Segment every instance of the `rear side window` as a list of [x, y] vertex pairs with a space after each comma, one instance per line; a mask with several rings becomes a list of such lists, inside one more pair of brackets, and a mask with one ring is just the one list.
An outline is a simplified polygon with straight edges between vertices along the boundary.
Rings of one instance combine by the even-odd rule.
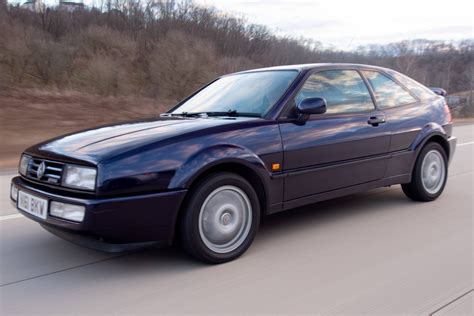
[[398, 84], [388, 77], [378, 72], [374, 71], [362, 71], [364, 75], [368, 80], [372, 87], [373, 88], [378, 107], [382, 109], [387, 108], [393, 107], [400, 106], [412, 103], [417, 101], [410, 93]]
[[302, 88], [295, 97], [296, 105], [305, 98], [316, 97], [324, 98], [326, 101], [328, 114], [343, 113], [349, 113], [369, 111], [374, 109], [374, 105], [367, 87], [357, 71], [351, 70], [330, 70], [315, 73], [310, 76], [304, 84]]
[[391, 72], [390, 74], [397, 80], [407, 88], [413, 92], [419, 99], [423, 100], [427, 100], [431, 99], [436, 96], [436, 94], [426, 87], [412, 79], [406, 76], [396, 72]]

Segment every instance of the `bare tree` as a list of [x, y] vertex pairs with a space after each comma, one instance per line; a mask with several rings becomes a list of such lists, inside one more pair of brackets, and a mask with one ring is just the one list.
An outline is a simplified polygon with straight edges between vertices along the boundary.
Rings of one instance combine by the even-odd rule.
[[0, 68], [2, 86], [19, 87], [35, 87], [67, 89], [104, 94], [135, 94], [159, 98], [176, 99], [182, 98], [193, 89], [226, 72], [271, 65], [322, 62], [349, 62], [374, 64], [395, 69], [407, 74], [429, 86], [441, 86], [451, 92], [469, 92], [472, 101], [474, 57], [474, 40], [466, 40], [456, 44], [440, 41], [421, 40], [407, 41], [385, 45], [367, 45], [350, 52], [327, 49], [318, 41], [301, 38], [277, 36], [265, 26], [248, 23], [244, 17], [223, 13], [212, 7], [203, 7], [190, 0], [96, 0], [95, 7], [68, 12], [54, 8], [46, 8], [40, 12], [32, 12], [15, 5], [7, 5], [5, 0], [0, 0]]

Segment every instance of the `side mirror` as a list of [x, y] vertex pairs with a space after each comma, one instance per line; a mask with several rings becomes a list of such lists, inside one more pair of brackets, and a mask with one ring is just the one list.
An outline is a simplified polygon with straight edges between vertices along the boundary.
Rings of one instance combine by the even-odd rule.
[[446, 90], [442, 89], [443, 88], [433, 87], [428, 88], [433, 91], [436, 94], [442, 96], [446, 96], [447, 94]]
[[312, 98], [306, 98], [300, 101], [297, 105], [296, 109], [298, 116], [299, 120], [305, 120], [312, 114], [321, 114], [325, 113], [327, 109], [326, 106], [326, 102], [324, 98], [314, 97]]

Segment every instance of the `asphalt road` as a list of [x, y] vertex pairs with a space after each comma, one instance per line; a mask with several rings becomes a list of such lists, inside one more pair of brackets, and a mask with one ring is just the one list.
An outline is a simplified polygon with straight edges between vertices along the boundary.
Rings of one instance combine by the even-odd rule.
[[448, 183], [445, 192], [436, 202], [416, 203], [405, 198], [399, 186], [379, 189], [306, 207], [269, 217], [262, 226], [253, 245], [246, 254], [236, 261], [224, 265], [210, 266], [193, 261], [176, 249], [155, 249], [120, 255], [112, 255], [81, 248], [51, 235], [33, 222], [17, 214], [8, 200], [10, 174], [1, 174], [0, 219], [0, 314], [73, 314], [204, 313], [276, 313], [367, 314], [377, 315], [400, 314], [473, 315], [474, 293], [473, 286], [474, 125], [456, 126], [454, 132], [460, 144], [450, 168]]

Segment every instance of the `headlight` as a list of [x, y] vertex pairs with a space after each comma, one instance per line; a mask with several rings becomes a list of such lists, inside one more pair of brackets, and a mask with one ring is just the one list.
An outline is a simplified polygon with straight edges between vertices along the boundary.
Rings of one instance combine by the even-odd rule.
[[78, 222], [82, 222], [84, 218], [85, 212], [85, 207], [83, 206], [71, 204], [52, 201], [50, 207], [50, 215], [57, 217], [63, 218], [69, 220]]
[[26, 176], [28, 167], [31, 157], [27, 155], [22, 155], [20, 160], [19, 167], [19, 173], [24, 176]]
[[87, 167], [83, 167], [72, 165], [66, 165], [65, 168], [62, 182], [63, 186], [80, 189], [93, 190], [95, 189], [96, 179], [96, 173], [97, 175], [96, 169]]

